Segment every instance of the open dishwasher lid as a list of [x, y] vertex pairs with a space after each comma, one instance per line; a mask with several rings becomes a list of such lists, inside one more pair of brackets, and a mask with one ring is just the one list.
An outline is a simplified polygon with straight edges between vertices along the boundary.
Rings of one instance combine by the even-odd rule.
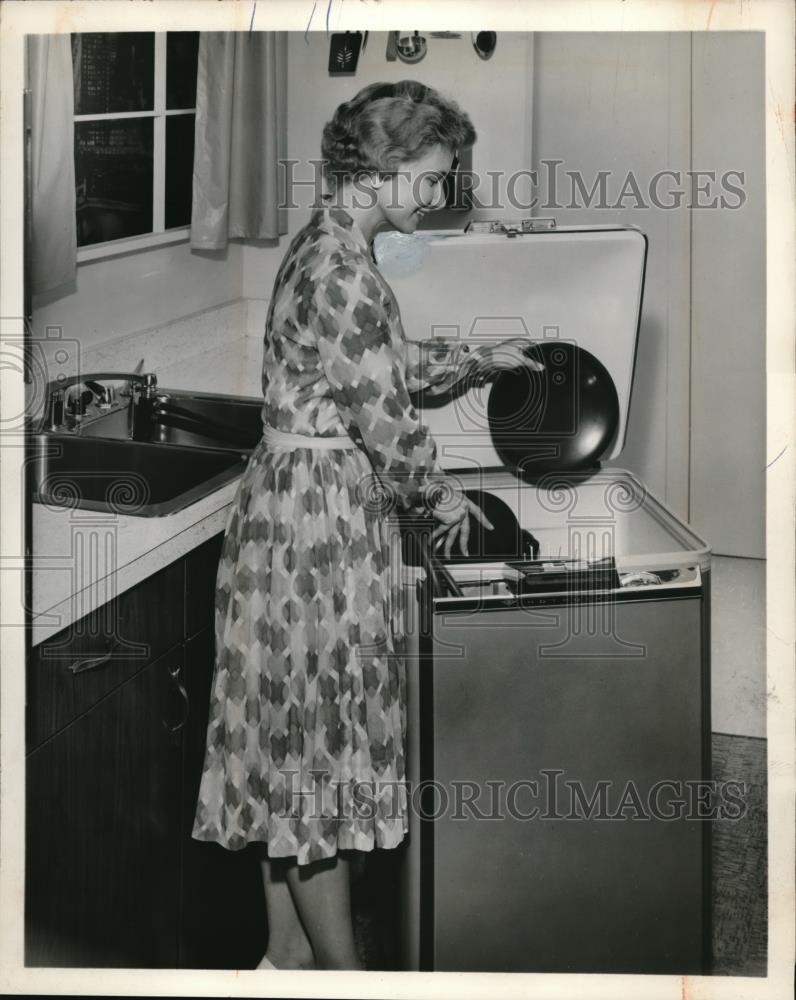
[[[614, 459], [621, 453], [626, 436], [640, 315], [647, 243], [644, 233], [632, 227], [570, 227], [510, 235], [491, 232], [426, 232], [412, 236], [394, 233], [377, 234], [374, 245], [377, 263], [396, 295], [407, 340], [426, 340], [438, 337], [460, 340], [463, 345], [493, 343], [520, 336], [531, 341], [567, 340], [595, 356], [606, 368], [615, 385], [619, 404], [618, 428], [600, 460]], [[489, 427], [487, 407], [491, 385], [485, 385], [455, 396], [422, 399], [422, 415], [438, 445], [440, 466], [453, 470], [497, 469], [504, 465], [495, 449]], [[553, 389], [556, 371], [544, 372]]]

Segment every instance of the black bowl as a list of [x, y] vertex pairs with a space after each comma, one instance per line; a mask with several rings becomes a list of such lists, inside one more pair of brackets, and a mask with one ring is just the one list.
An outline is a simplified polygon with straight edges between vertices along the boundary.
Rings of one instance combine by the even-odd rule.
[[534, 475], [554, 471], [584, 470], [596, 466], [615, 438], [620, 418], [619, 403], [615, 385], [607, 369], [593, 354], [568, 341], [551, 340], [530, 345], [528, 353], [545, 366], [543, 372], [518, 369], [502, 372], [494, 379], [487, 406], [489, 426], [496, 452], [505, 464]]

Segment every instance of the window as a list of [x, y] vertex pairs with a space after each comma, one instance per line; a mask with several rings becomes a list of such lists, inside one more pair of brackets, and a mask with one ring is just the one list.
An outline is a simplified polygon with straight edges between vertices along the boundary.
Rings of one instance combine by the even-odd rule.
[[75, 162], [78, 248], [126, 248], [131, 238], [139, 243], [156, 242], [166, 234], [178, 233], [190, 224], [198, 48], [199, 32], [131, 33], [84, 33], [71, 35], [75, 110]]

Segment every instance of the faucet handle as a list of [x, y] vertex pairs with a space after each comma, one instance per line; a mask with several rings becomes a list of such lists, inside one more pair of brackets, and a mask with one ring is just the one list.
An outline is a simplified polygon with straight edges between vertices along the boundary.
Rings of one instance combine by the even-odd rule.
[[157, 396], [157, 379], [155, 373], [144, 373], [132, 377], [130, 381], [131, 398], [128, 409], [128, 436], [134, 440], [150, 440], [152, 431], [152, 421], [155, 403]]
[[91, 391], [94, 394], [95, 400], [100, 409], [107, 409], [111, 407], [114, 401], [115, 395], [115, 391], [113, 385], [93, 380], [88, 380], [84, 383]]
[[[113, 408], [118, 397], [129, 402], [130, 409], [135, 407], [141, 398], [152, 400], [157, 390], [157, 378], [155, 373], [104, 371], [78, 374], [65, 378], [54, 379], [47, 384], [44, 411], [38, 422], [39, 429], [54, 431], [60, 429], [79, 430], [88, 403], [96, 402], [96, 410], [107, 411]], [[91, 420], [105, 413], [91, 413]], [[115, 388], [113, 382], [123, 382], [122, 386]]]
[[56, 388], [50, 396], [48, 417], [50, 430], [58, 430], [63, 426], [65, 419], [65, 408], [64, 391]]
[[142, 373], [135, 371], [127, 376], [127, 380], [124, 385], [119, 391], [120, 395], [126, 398], [133, 397], [136, 392], [141, 389], [150, 389], [154, 391], [157, 386], [157, 378], [155, 373]]

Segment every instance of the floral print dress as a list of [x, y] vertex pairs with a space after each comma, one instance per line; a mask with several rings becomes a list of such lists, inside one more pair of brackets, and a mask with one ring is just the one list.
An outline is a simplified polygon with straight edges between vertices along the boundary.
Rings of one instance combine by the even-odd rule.
[[408, 829], [405, 784], [405, 683], [400, 541], [394, 508], [419, 508], [425, 490], [445, 478], [436, 461], [436, 447], [408, 394], [415, 391], [446, 392], [458, 380], [452, 342], [407, 343], [394, 296], [374, 264], [363, 232], [342, 208], [317, 205], [308, 224], [293, 239], [277, 275], [267, 317], [262, 381], [264, 425], [299, 435], [348, 436], [358, 445], [352, 449], [275, 448], [263, 439], [251, 455], [230, 510], [217, 579], [215, 614], [216, 664], [211, 693], [206, 753], [192, 836], [236, 851], [250, 842], [265, 843], [270, 857], [295, 857], [300, 865], [332, 856], [339, 850], [397, 846]]

